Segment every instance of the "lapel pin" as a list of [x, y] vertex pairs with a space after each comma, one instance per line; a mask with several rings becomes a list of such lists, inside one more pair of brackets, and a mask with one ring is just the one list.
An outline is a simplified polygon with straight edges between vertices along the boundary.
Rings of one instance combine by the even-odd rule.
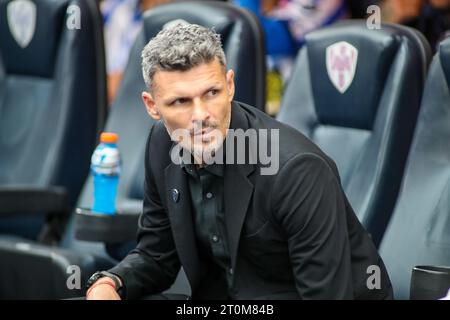
[[174, 203], [177, 203], [179, 201], [179, 197], [180, 195], [178, 190], [176, 189], [172, 189], [171, 192], [172, 199]]

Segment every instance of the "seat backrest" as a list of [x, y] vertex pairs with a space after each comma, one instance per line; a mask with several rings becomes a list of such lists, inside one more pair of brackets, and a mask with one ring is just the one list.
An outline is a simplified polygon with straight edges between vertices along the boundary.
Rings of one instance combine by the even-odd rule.
[[430, 59], [430, 49], [422, 35], [406, 27], [384, 24], [380, 30], [369, 30], [363, 21], [343, 22], [311, 33], [306, 38], [306, 43], [299, 53], [293, 75], [286, 89], [278, 119], [294, 127], [310, 138], [335, 160], [340, 172], [342, 185], [361, 222], [371, 234], [375, 243], [378, 244], [387, 224], [395, 203], [417, 116], [427, 67]]
[[380, 251], [391, 278], [396, 298], [401, 299], [408, 299], [410, 292], [410, 282], [413, 267], [417, 265], [450, 265], [450, 131], [450, 38], [441, 43], [439, 49], [432, 62], [425, 87], [422, 104], [412, 145], [398, 202], [381, 244]]
[[[96, 0], [61, 0], [19, 1], [0, 1], [0, 185], [5, 186], [22, 184], [41, 187], [50, 186], [61, 186], [67, 189], [72, 206], [76, 202], [89, 168], [90, 157], [105, 118], [106, 108], [105, 70], [101, 19]], [[5, 225], [0, 222], [0, 229]]]

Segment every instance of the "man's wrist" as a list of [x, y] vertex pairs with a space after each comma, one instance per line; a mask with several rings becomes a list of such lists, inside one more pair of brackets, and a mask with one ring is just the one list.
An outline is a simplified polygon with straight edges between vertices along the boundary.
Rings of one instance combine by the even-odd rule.
[[108, 284], [112, 286], [116, 291], [117, 289], [116, 283], [112, 278], [108, 277], [103, 277], [99, 279], [89, 288], [91, 288], [97, 285], [104, 284]]
[[88, 297], [93, 289], [101, 285], [106, 285], [112, 287], [117, 293], [117, 288], [115, 284], [114, 280], [108, 277], [105, 277], [101, 278], [92, 284], [88, 289], [86, 293], [86, 297]]
[[116, 290], [119, 295], [122, 295], [123, 287], [123, 283], [120, 277], [116, 275], [106, 271], [99, 271], [95, 273], [94, 273], [88, 281], [86, 288], [88, 293], [93, 287], [103, 283], [108, 284]]

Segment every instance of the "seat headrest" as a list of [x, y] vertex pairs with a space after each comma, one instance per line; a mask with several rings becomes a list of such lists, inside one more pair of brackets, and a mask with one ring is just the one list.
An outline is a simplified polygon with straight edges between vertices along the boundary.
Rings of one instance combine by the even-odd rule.
[[216, 33], [220, 34], [223, 47], [226, 56], [227, 68], [235, 70], [234, 79], [236, 84], [235, 99], [252, 105], [263, 110], [265, 103], [265, 49], [262, 29], [255, 15], [244, 9], [233, 5], [229, 2], [213, 1], [190, 1], [184, 0], [166, 4], [147, 11], [144, 15], [143, 39], [146, 43], [162, 29], [175, 25], [181, 22], [196, 24], [215, 29]]
[[384, 87], [388, 75], [399, 47], [401, 39], [397, 31], [384, 27], [380, 30], [369, 30], [364, 22], [350, 25], [345, 23], [337, 24], [332, 27], [317, 31], [306, 36], [306, 44], [310, 69], [311, 85], [315, 103], [315, 107], [320, 123], [331, 125], [368, 130], [372, 129], [377, 109]]
[[[181, 22], [196, 24], [211, 28], [214, 27], [215, 32], [221, 34], [223, 46], [227, 47], [227, 40], [231, 30], [232, 25], [239, 22], [244, 23], [240, 15], [236, 14], [238, 8], [234, 9], [228, 5], [226, 10], [221, 10], [221, 5], [227, 5], [220, 3], [212, 3], [215, 5], [207, 6], [201, 2], [190, 1], [185, 3], [179, 2], [162, 6], [148, 12], [147, 16], [151, 15], [151, 19], [144, 19], [144, 26], [146, 35], [150, 38], [157, 34], [162, 29]], [[243, 25], [241, 27], [247, 27]]]
[[39, 1], [23, 0], [15, 0], [13, 1], [0, 1], [0, 52], [4, 69], [7, 74], [16, 74], [43, 77], [51, 77], [53, 73], [60, 36], [63, 30], [66, 26], [66, 11], [69, 0], [43, 0]]

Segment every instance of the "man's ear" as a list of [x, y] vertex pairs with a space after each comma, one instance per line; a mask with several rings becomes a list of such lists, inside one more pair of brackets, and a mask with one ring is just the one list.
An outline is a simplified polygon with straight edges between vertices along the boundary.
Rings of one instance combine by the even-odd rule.
[[142, 92], [142, 99], [145, 105], [147, 111], [150, 116], [151, 117], [156, 120], [160, 120], [161, 118], [161, 116], [158, 111], [154, 100], [152, 96], [149, 92], [144, 92], [146, 91]]
[[232, 100], [233, 100], [235, 92], [234, 75], [234, 71], [231, 69], [227, 71], [226, 78], [228, 90], [229, 100], [230, 104]]

